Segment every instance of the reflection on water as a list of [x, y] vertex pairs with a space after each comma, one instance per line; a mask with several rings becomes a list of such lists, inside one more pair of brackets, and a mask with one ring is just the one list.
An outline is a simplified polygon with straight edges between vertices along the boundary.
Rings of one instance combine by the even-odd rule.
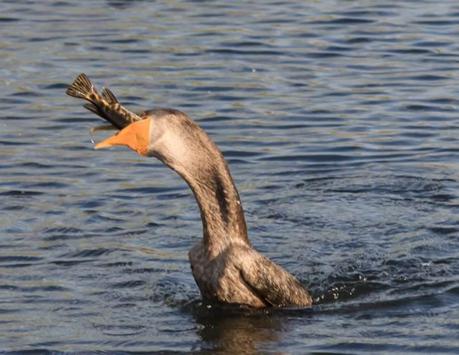
[[198, 334], [202, 341], [196, 350], [204, 350], [221, 351], [231, 353], [254, 353], [282, 339], [281, 334], [286, 329], [283, 329], [284, 320], [266, 312], [262, 312], [231, 310], [224, 310], [208, 305], [202, 305], [194, 309], [193, 315], [199, 327]]
[[[458, 352], [457, 322], [459, 318], [458, 197], [458, 44], [459, 5], [455, 1], [385, 2], [346, 2], [331, 0], [312, 2], [209, 2], [85, 1], [32, 2], [4, 1], [0, 3], [0, 82], [2, 86], [0, 128], [0, 351], [152, 351], [253, 353], [258, 352]], [[295, 274], [312, 292], [317, 302], [311, 310], [253, 311], [202, 304], [187, 261], [187, 250], [199, 239], [201, 228], [197, 206], [185, 183], [155, 160], [138, 157], [126, 150], [94, 151], [92, 141], [109, 132], [88, 132], [101, 121], [63, 93], [77, 73], [87, 72], [98, 86], [109, 86], [126, 106], [136, 111], [158, 106], [180, 108], [200, 123], [224, 151], [242, 198], [253, 246]]]

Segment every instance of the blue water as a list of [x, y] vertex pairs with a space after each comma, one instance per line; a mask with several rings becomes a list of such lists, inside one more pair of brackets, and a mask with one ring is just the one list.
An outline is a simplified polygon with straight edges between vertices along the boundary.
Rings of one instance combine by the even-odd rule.
[[[0, 351], [68, 351], [286, 353], [324, 352], [459, 353], [459, 4], [455, 1], [257, 1], [253, 2], [161, 1], [3, 1], [0, 9]], [[64, 95], [67, 86], [79, 72], [86, 72], [99, 87], [109, 86], [127, 107], [139, 111], [156, 106], [177, 108], [189, 114], [211, 135], [225, 154], [242, 198], [251, 240], [255, 248], [288, 269], [313, 293], [316, 303], [311, 310], [248, 311], [202, 303], [187, 261], [187, 251], [201, 236], [198, 208], [185, 183], [154, 159], [142, 158], [123, 148], [95, 152], [92, 141], [103, 139], [103, 132], [92, 136], [88, 131], [102, 121], [81, 107], [81, 102]]]

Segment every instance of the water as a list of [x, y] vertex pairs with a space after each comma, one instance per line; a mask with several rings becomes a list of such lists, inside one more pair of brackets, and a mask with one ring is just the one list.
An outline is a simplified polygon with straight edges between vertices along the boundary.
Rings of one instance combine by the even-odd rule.
[[[0, 5], [0, 112], [0, 351], [73, 351], [288, 352], [397, 352], [457, 353], [459, 349], [459, 155], [459, 44], [459, 6], [456, 1], [384, 1], [247, 2], [51, 1], [3, 1]], [[66, 87], [79, 72], [86, 72], [98, 86], [109, 86], [128, 107], [142, 110], [155, 106], [174, 107], [185, 111], [205, 128], [225, 153], [242, 197], [253, 246], [297, 276], [312, 291], [317, 303], [312, 309], [254, 312], [203, 304], [189, 268], [186, 251], [200, 238], [201, 228], [196, 205], [185, 183], [155, 160], [142, 158], [123, 148], [94, 152], [89, 129], [102, 122], [76, 100], [63, 95]]]

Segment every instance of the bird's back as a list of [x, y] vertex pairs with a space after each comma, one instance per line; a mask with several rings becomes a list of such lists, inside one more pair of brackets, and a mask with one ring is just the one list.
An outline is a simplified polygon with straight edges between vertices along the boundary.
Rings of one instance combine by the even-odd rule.
[[194, 277], [204, 298], [220, 302], [242, 304], [258, 308], [269, 306], [279, 307], [284, 306], [293, 306], [306, 307], [312, 305], [312, 298], [295, 277], [291, 275], [281, 267], [259, 253], [248, 245], [234, 243], [216, 256], [210, 257], [203, 243], [199, 243], [191, 249], [189, 256]]

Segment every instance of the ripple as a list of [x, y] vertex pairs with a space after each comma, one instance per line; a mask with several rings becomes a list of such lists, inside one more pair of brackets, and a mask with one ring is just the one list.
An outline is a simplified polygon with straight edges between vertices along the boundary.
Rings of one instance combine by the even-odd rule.
[[221, 48], [219, 49], [210, 49], [206, 51], [207, 53], [212, 54], [222, 54], [229, 55], [233, 54], [240, 55], [248, 55], [269, 56], [278, 56], [282, 54], [281, 52], [272, 50], [247, 50], [228, 48]]
[[341, 18], [337, 18], [328, 20], [316, 21], [310, 22], [310, 25], [320, 25], [327, 24], [346, 25], [355, 25], [372, 23], [375, 21], [371, 19], [360, 18], [354, 17], [339, 17]]
[[20, 262], [28, 261], [32, 262], [33, 261], [38, 261], [42, 259], [40, 257], [26, 256], [14, 255], [16, 256], [8, 256], [0, 255], [0, 263]]
[[90, 258], [104, 255], [109, 254], [115, 251], [116, 250], [103, 248], [98, 248], [96, 249], [87, 249], [81, 250], [63, 255], [62, 257], [73, 258], [85, 258], [90, 257]]
[[21, 20], [19, 18], [9, 17], [0, 17], [0, 22], [17, 22]]
[[119, 282], [112, 284], [112, 287], [116, 289], [117, 288], [135, 288], [143, 286], [146, 284], [144, 281], [140, 280], [128, 280], [130, 281], [120, 282]]
[[8, 190], [10, 191], [6, 191], [0, 192], [0, 195], [3, 196], [24, 197], [26, 197], [43, 195], [43, 192], [38, 191], [18, 190]]
[[54, 90], [63, 89], [67, 89], [69, 85], [69, 83], [55, 83], [47, 85], [41, 87], [42, 89], [47, 90]]

